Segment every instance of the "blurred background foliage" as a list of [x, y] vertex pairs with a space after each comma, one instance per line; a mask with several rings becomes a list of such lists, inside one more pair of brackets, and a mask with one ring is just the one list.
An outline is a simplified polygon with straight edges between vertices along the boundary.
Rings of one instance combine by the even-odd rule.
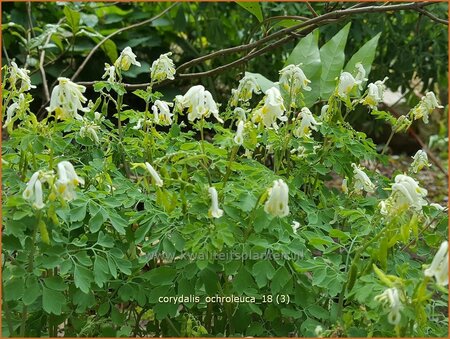
[[[112, 38], [114, 51], [99, 51], [78, 77], [78, 81], [98, 80], [103, 73], [104, 62], [113, 62], [112, 58], [126, 46], [131, 46], [144, 66], [127, 75], [132, 83], [149, 82], [149, 66], [161, 53], [172, 51], [178, 64], [223, 48], [241, 45], [261, 38], [269, 33], [299, 22], [283, 18], [291, 15], [311, 17], [311, 12], [305, 3], [291, 3], [267, 2], [261, 3], [263, 21], [259, 22], [258, 18], [234, 2], [212, 2], [192, 3], [179, 3], [162, 17], [147, 25], [126, 31]], [[32, 70], [34, 83], [38, 84], [42, 81], [38, 70], [40, 50], [46, 49], [45, 69], [50, 83], [60, 76], [70, 77], [98, 41], [88, 34], [97, 32], [105, 36], [119, 29], [154, 16], [169, 6], [169, 3], [139, 2], [110, 3], [92, 2], [74, 2], [36, 3], [12, 2], [2, 4], [3, 38], [3, 63], [14, 59], [19, 66], [25, 65]], [[353, 22], [346, 48], [350, 54], [356, 50], [366, 41], [381, 31], [382, 33], [371, 77], [379, 80], [388, 74], [390, 88], [408, 88], [414, 73], [422, 79], [426, 90], [437, 83], [441, 89], [447, 88], [448, 35], [446, 26], [435, 22], [423, 14], [412, 11], [393, 11], [385, 13], [369, 13], [355, 15], [325, 26], [321, 30], [319, 46], [333, 36], [349, 21]], [[295, 40], [254, 59], [243, 65], [225, 72], [212, 79], [195, 79], [208, 85], [214, 80], [216, 89], [230, 90], [246, 70], [262, 74], [271, 79], [277, 79], [279, 70], [297, 42]], [[49, 43], [44, 45], [43, 33], [65, 17], [64, 10], [67, 6], [80, 14], [81, 24], [88, 33], [80, 33], [74, 38], [63, 21]], [[310, 3], [318, 15], [331, 11], [350, 7], [355, 3], [332, 2]], [[212, 69], [234, 60], [234, 55], [214, 59], [189, 70], [190, 73]], [[447, 12], [447, 3], [442, 2], [426, 8], [437, 16], [444, 17]]]

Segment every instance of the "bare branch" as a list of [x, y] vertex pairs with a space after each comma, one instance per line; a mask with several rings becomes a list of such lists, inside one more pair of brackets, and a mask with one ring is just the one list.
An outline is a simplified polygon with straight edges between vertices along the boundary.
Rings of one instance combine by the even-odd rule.
[[198, 64], [204, 61], [221, 56], [244, 51], [251, 50], [272, 40], [279, 38], [304, 27], [319, 23], [324, 20], [329, 19], [336, 19], [350, 15], [356, 14], [382, 12], [409, 9], [417, 10], [419, 8], [430, 5], [432, 3], [418, 2], [413, 3], [400, 4], [385, 6], [372, 6], [352, 8], [342, 10], [338, 10], [324, 14], [301, 23], [281, 30], [270, 35], [255, 42], [251, 43], [223, 49], [195, 59], [189, 61], [181, 65], [177, 69], [177, 73], [187, 68]]
[[437, 17], [428, 11], [425, 10], [421, 8], [417, 8], [416, 10], [421, 13], [428, 17], [432, 20], [438, 23], [447, 25], [448, 27], [449, 23], [448, 21]]
[[319, 16], [315, 10], [313, 8], [309, 2], [306, 2], [306, 4], [308, 8], [311, 12], [313, 15], [313, 17], [317, 17]]
[[[246, 62], [257, 56], [262, 54], [294, 39], [299, 36], [303, 36], [319, 26], [342, 19], [355, 14], [373, 13], [400, 10], [416, 10], [431, 4], [430, 2], [415, 2], [401, 4], [378, 6], [366, 6], [362, 7], [358, 4], [350, 8], [327, 13], [290, 27], [281, 30], [252, 43], [237, 46], [223, 49], [195, 59], [189, 61], [181, 65], [177, 69], [177, 75], [176, 79], [190, 79], [194, 78], [214, 75]], [[180, 73], [181, 70], [191, 67], [207, 60], [226, 55], [250, 50], [248, 54], [240, 58], [229, 63], [207, 71], [195, 73]], [[145, 83], [141, 84], [125, 84], [125, 88], [129, 89], [146, 88], [150, 83]], [[80, 82], [80, 84], [87, 86], [91, 86], [96, 82]], [[276, 42], [266, 45], [265, 44], [275, 39]], [[163, 86], [168, 81], [158, 84]]]

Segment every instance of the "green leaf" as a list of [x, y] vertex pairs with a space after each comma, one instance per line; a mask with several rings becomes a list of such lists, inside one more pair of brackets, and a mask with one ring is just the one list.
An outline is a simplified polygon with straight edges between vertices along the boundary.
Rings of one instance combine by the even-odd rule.
[[109, 268], [108, 263], [106, 259], [100, 256], [96, 256], [95, 260], [94, 261], [94, 281], [100, 288], [104, 286], [102, 285], [108, 280], [110, 271]]
[[115, 278], [117, 278], [117, 267], [114, 260], [111, 256], [108, 255], [107, 258], [108, 265], [111, 275]]
[[106, 234], [104, 234], [101, 230], [98, 235], [98, 238], [97, 243], [101, 246], [107, 248], [112, 248], [114, 245], [114, 240], [110, 235]]
[[102, 212], [99, 210], [95, 215], [90, 218], [89, 223], [89, 228], [92, 233], [95, 233], [99, 231], [105, 220], [105, 219]]
[[66, 301], [64, 294], [58, 291], [57, 291], [44, 287], [43, 289], [43, 293], [42, 302], [43, 310], [48, 313], [52, 313], [56, 315], [60, 315], [62, 312], [62, 307], [65, 305]]
[[354, 73], [355, 69], [355, 65], [359, 62], [362, 64], [366, 72], [367, 79], [371, 69], [371, 67], [375, 57], [376, 50], [381, 33], [378, 33], [377, 35], [363, 45], [350, 59], [345, 67], [344, 71], [351, 72], [349, 73]]
[[351, 23], [348, 23], [345, 27], [338, 32], [335, 36], [320, 48], [320, 58], [322, 63], [322, 67], [320, 87], [320, 96], [323, 98], [327, 98], [331, 95], [335, 88], [337, 83], [336, 79], [340, 74], [344, 65], [345, 57], [344, 51]]
[[127, 226], [127, 221], [124, 219], [119, 215], [113, 212], [110, 212], [109, 216], [109, 220], [110, 220], [112, 225], [117, 232], [122, 235], [126, 234], [125, 229]]
[[135, 244], [138, 244], [142, 242], [150, 229], [150, 228], [152, 224], [153, 223], [149, 222], [145, 225], [144, 226], [140, 226], [135, 232]]
[[276, 272], [274, 276], [273, 277], [271, 285], [271, 290], [273, 294], [276, 294], [282, 291], [283, 289], [287, 284], [291, 278], [291, 276], [285, 267], [280, 267]]
[[252, 268], [252, 273], [257, 283], [259, 288], [266, 286], [268, 280], [272, 279], [275, 273], [275, 271], [272, 265], [269, 261], [265, 260], [261, 260], [254, 264]]
[[246, 77], [248, 75], [249, 75], [254, 77], [257, 83], [260, 87], [262, 91], [263, 93], [272, 87], [277, 87], [278, 89], [278, 85], [273, 82], [262, 75], [258, 73], [245, 72]]
[[77, 221], [81, 221], [85, 218], [86, 214], [86, 202], [85, 204], [72, 208], [70, 212], [70, 221], [72, 222]]
[[[38, 282], [36, 277], [32, 276], [27, 279], [26, 284], [26, 292], [23, 296], [22, 300], [25, 305], [31, 305], [41, 294], [41, 286]], [[6, 297], [6, 292], [5, 294], [5, 299]]]
[[237, 4], [245, 9], [252, 14], [257, 18], [259, 22], [262, 22], [263, 20], [263, 16], [261, 8], [259, 3], [257, 2], [240, 2], [236, 1]]
[[67, 286], [62, 278], [58, 276], [54, 276], [52, 277], [48, 277], [44, 279], [45, 286], [49, 288], [50, 289], [58, 291], [63, 291], [67, 289]]
[[129, 284], [125, 284], [121, 286], [118, 291], [118, 294], [122, 301], [128, 301], [133, 300], [134, 292], [133, 287]]
[[233, 287], [236, 292], [236, 293], [241, 294], [240, 295], [244, 293], [245, 290], [254, 286], [255, 285], [252, 277], [245, 267], [243, 265], [239, 271], [233, 281]]
[[71, 9], [67, 6], [64, 6], [64, 10], [63, 11], [66, 18], [68, 24], [71, 28], [73, 34], [77, 33], [79, 29], [80, 19], [80, 15], [78, 12]]
[[153, 269], [146, 273], [142, 275], [142, 278], [149, 281], [152, 285], [157, 286], [166, 285], [170, 285], [174, 282], [173, 281], [177, 274], [177, 272], [175, 269], [167, 267], [160, 267]]
[[85, 293], [89, 293], [90, 289], [90, 285], [93, 280], [93, 276], [92, 271], [84, 267], [79, 265], [75, 265], [74, 276], [74, 278], [75, 286]]
[[14, 278], [6, 282], [4, 286], [4, 292], [5, 300], [9, 301], [12, 300], [16, 300], [22, 298], [22, 297], [24, 293], [24, 281], [22, 277], [18, 277], [20, 278]]
[[320, 94], [321, 72], [321, 60], [318, 45], [319, 31], [316, 30], [300, 40], [286, 61], [284, 66], [292, 64], [298, 65], [302, 63], [301, 67], [307, 78], [312, 82], [308, 85], [311, 87], [311, 91], [303, 91], [305, 105], [309, 107], [319, 98]]

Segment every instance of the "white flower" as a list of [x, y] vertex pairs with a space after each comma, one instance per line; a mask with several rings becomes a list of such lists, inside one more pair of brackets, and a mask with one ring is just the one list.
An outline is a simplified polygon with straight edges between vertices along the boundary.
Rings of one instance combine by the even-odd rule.
[[300, 113], [297, 118], [298, 121], [299, 117], [301, 119], [300, 124], [300, 126], [294, 129], [293, 134], [297, 137], [299, 138], [304, 137], [309, 137], [310, 133], [311, 133], [311, 129], [317, 131], [317, 127], [316, 126], [321, 124], [316, 121], [313, 116], [310, 110], [306, 107], [305, 107], [301, 109]]
[[380, 213], [385, 216], [387, 216], [389, 213], [387, 203], [387, 201], [380, 201], [380, 203], [378, 205], [380, 209]]
[[238, 122], [236, 134], [234, 138], [234, 142], [238, 145], [242, 145], [244, 141], [243, 137], [244, 125], [244, 121], [241, 120]]
[[116, 81], [116, 68], [114, 65], [110, 65], [107, 63], [105, 63], [105, 67], [104, 70], [105, 72], [101, 79], [108, 77], [107, 81], [111, 83], [117, 82]]
[[211, 93], [205, 89], [202, 85], [198, 85], [190, 88], [182, 98], [182, 105], [184, 108], [188, 108], [188, 117], [189, 121], [194, 121], [201, 118], [207, 118], [210, 116], [211, 112], [219, 122], [223, 123], [223, 120], [219, 117], [218, 113], [219, 113], [217, 105], [213, 99]]
[[370, 193], [374, 192], [375, 186], [371, 181], [367, 175], [362, 169], [362, 168], [354, 163], [351, 164], [352, 168], [353, 166], [354, 172], [353, 170], [354, 178], [354, 188], [356, 192], [360, 192], [362, 190], [366, 191], [366, 192]]
[[448, 241], [444, 241], [441, 245], [438, 251], [432, 261], [431, 266], [424, 271], [425, 276], [431, 277], [434, 276], [438, 285], [444, 286], [448, 285]]
[[412, 122], [409, 120], [407, 116], [403, 115], [401, 115], [397, 120], [394, 126], [393, 127], [394, 132], [398, 133], [404, 131], [408, 130], [411, 125]]
[[413, 173], [418, 173], [422, 168], [431, 166], [432, 165], [428, 163], [428, 157], [426, 152], [422, 150], [418, 150], [414, 156], [412, 157], [413, 161], [411, 165], [411, 169]]
[[347, 177], [343, 179], [341, 186], [342, 191], [346, 194], [348, 194], [348, 188], [347, 181], [348, 181]]
[[405, 207], [411, 207], [417, 211], [421, 211], [423, 206], [428, 204], [423, 198], [427, 195], [427, 190], [419, 187], [418, 183], [412, 178], [406, 175], [397, 175], [395, 178], [395, 182], [392, 186], [392, 194], [391, 196], [394, 201], [394, 206], [401, 209]]
[[294, 96], [298, 95], [302, 89], [306, 91], [311, 91], [311, 87], [307, 85], [312, 82], [307, 78], [301, 68], [299, 66], [301, 65], [294, 65], [292, 64], [285, 67], [279, 72], [281, 76], [279, 80], [280, 86], [287, 92]]
[[300, 223], [296, 221], [293, 221], [293, 222], [291, 226], [294, 234], [297, 234], [297, 232], [300, 227]]
[[234, 115], [236, 116], [241, 120], [245, 121], [247, 120], [246, 115], [246, 110], [244, 110], [244, 109], [240, 107], [236, 107], [234, 110]]
[[386, 89], [386, 87], [383, 83], [388, 79], [387, 77], [382, 81], [379, 80], [374, 83], [370, 83], [368, 86], [368, 92], [366, 96], [362, 101], [363, 104], [368, 106], [373, 109], [376, 109], [378, 104], [383, 100], [384, 93]]
[[126, 47], [121, 53], [119, 57], [115, 62], [114, 65], [116, 69], [119, 69], [125, 71], [129, 70], [129, 69], [132, 64], [137, 66], [139, 67], [142, 65], [137, 61], [136, 60], [136, 56], [132, 51], [131, 47]]
[[18, 85], [18, 82], [20, 82], [20, 87], [17, 91], [22, 92], [28, 91], [33, 88], [37, 87], [31, 84], [31, 80], [28, 74], [31, 71], [21, 68], [20, 69], [14, 61], [12, 61], [9, 70], [9, 81], [12, 89], [17, 90], [16, 86]]
[[238, 89], [232, 89], [232, 94], [230, 103], [232, 107], [238, 106], [239, 101], [244, 102], [249, 101], [252, 97], [253, 93], [257, 94], [261, 93], [261, 89], [257, 82], [255, 77], [251, 75], [245, 75], [239, 82]]
[[328, 111], [329, 105], [327, 104], [328, 105], [324, 105], [321, 109], [321, 114], [319, 118], [319, 120], [325, 120]]
[[76, 196], [75, 189], [79, 184], [84, 185], [84, 180], [77, 175], [73, 166], [70, 162], [66, 161], [62, 161], [57, 164], [58, 172], [58, 179], [56, 183], [57, 192], [61, 195], [64, 200], [69, 201], [73, 200]]
[[272, 127], [277, 130], [278, 128], [276, 121], [278, 119], [281, 121], [287, 121], [287, 117], [284, 116], [285, 108], [283, 103], [283, 99], [279, 91], [276, 87], [272, 87], [266, 91], [266, 95], [263, 100], [263, 104], [260, 108], [255, 111], [251, 121], [258, 123], [261, 122], [267, 127]]
[[169, 57], [173, 53], [169, 52], [164, 54], [161, 54], [159, 58], [153, 62], [150, 70], [150, 74], [152, 81], [160, 82], [166, 79], [174, 80], [174, 76], [176, 72], [174, 63]]
[[37, 209], [41, 209], [46, 205], [43, 203], [43, 199], [42, 184], [39, 178], [41, 171], [36, 171], [32, 176], [27, 184], [26, 188], [23, 193], [22, 195], [25, 200], [33, 201], [32, 206]]
[[403, 307], [403, 306], [400, 300], [399, 292], [397, 288], [390, 288], [385, 290], [382, 294], [375, 296], [375, 301], [381, 302], [384, 306], [389, 307], [390, 311], [388, 315], [388, 320], [390, 324], [395, 325], [399, 324], [401, 319], [401, 315], [400, 311]]
[[53, 90], [51, 95], [50, 106], [46, 108], [49, 113], [55, 111], [57, 118], [64, 119], [71, 117], [81, 120], [81, 116], [78, 114], [78, 110], [84, 111], [87, 110], [83, 108], [82, 103], [85, 103], [87, 100], [83, 95], [86, 89], [84, 86], [73, 83], [70, 79], [62, 77], [58, 77], [59, 84]]
[[369, 79], [365, 78], [366, 72], [362, 64], [361, 63], [357, 63], [355, 66], [355, 67], [357, 70], [358, 71], [356, 77], [355, 75], [355, 80], [356, 84], [358, 84], [360, 90], [362, 90], [362, 83], [368, 80]]
[[321, 325], [317, 325], [314, 331], [315, 335], [320, 338], [324, 337], [323, 336], [323, 327]]
[[354, 77], [348, 72], [342, 72], [339, 78], [338, 89], [338, 95], [342, 98], [347, 98], [355, 86], [360, 84], [360, 82], [356, 81]]
[[282, 179], [278, 179], [273, 182], [273, 186], [269, 190], [269, 197], [265, 204], [264, 208], [265, 212], [274, 216], [284, 217], [289, 215], [289, 208], [288, 204], [289, 194], [289, 189], [286, 183]]
[[414, 117], [414, 120], [419, 120], [417, 119], [423, 118], [423, 122], [427, 124], [429, 121], [428, 116], [437, 108], [443, 108], [443, 106], [439, 104], [434, 93], [432, 92], [427, 92], [425, 96], [423, 97], [422, 98], [418, 105], [415, 106], [412, 110], [410, 114]]
[[99, 126], [92, 122], [86, 119], [84, 121], [84, 126], [81, 127], [79, 132], [80, 136], [84, 138], [88, 138], [93, 141], [97, 144], [101, 143], [100, 142], [97, 132], [99, 129], [100, 131], [100, 126]]
[[156, 186], [161, 187], [163, 186], [163, 181], [160, 177], [159, 175], [153, 167], [147, 162], [145, 162], [145, 165], [148, 171], [154, 180]]
[[27, 107], [28, 102], [27, 102], [23, 93], [19, 93], [18, 100], [12, 103], [8, 108], [6, 112], [6, 119], [4, 124], [3, 127], [7, 127], [13, 122], [17, 119], [17, 117], [24, 113], [27, 109], [28, 105]]
[[218, 195], [217, 190], [213, 187], [209, 187], [208, 191], [211, 199], [211, 206], [209, 210], [209, 215], [214, 218], [220, 218], [223, 214], [223, 210], [219, 208], [218, 201]]
[[435, 203], [430, 203], [430, 205], [429, 206], [434, 208], [440, 211], [445, 211], [447, 208], [440, 205], [441, 204]]
[[142, 124], [144, 120], [145, 119], [138, 119], [138, 120], [136, 125], [132, 127], [132, 129], [137, 130], [141, 129], [142, 128]]
[[157, 100], [154, 103], [152, 107], [153, 112], [156, 125], [157, 124], [164, 125], [168, 125], [172, 124], [172, 118], [173, 114], [170, 111], [169, 106], [173, 106], [173, 103], [169, 103], [164, 101]]

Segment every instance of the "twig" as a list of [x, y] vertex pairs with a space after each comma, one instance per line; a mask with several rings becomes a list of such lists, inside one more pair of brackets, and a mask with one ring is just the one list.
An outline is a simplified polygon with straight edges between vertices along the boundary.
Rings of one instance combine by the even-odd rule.
[[32, 22], [31, 2], [32, 1], [28, 1], [26, 5], [27, 9], [27, 15], [29, 28], [31, 33], [33, 37], [34, 38], [35, 38], [35, 34], [34, 29]]
[[[429, 157], [432, 161], [438, 167], [440, 171], [448, 177], [448, 173], [447, 172], [443, 167], [440, 162], [427, 146], [412, 128], [409, 128], [407, 132], [416, 140], [425, 151]], [[397, 119], [401, 114], [399, 113], [393, 108], [386, 105], [383, 105], [385, 109], [386, 109], [392, 113]]]
[[446, 20], [439, 18], [428, 11], [425, 10], [421, 8], [418, 8], [415, 10], [423, 14], [428, 17], [432, 20], [438, 23], [447, 25], [448, 27], [449, 23], [447, 20]]
[[313, 16], [313, 17], [317, 17], [319, 16], [315, 10], [313, 8], [309, 2], [306, 2], [306, 4], [309, 10], [312, 12]]
[[382, 12], [398, 10], [413, 9], [417, 9], [432, 4], [423, 2], [419, 3], [415, 3], [398, 4], [387, 6], [371, 6], [359, 8], [352, 8], [330, 12], [311, 19], [294, 26], [283, 29], [253, 43], [223, 49], [189, 61], [181, 65], [177, 68], [177, 72], [207, 60], [220, 56], [222, 56], [237, 52], [240, 52], [253, 49], [265, 43], [300, 29], [320, 22], [329, 19], [337, 19], [348, 15], [366, 13]]
[[[44, 89], [44, 96], [47, 103], [50, 99], [50, 95], [46, 77], [45, 69], [44, 64], [45, 58], [45, 54], [46, 52], [45, 47], [49, 42], [52, 36], [52, 32], [51, 34], [50, 32], [43, 46], [41, 46], [42, 49], [40, 57], [39, 68], [41, 74], [43, 87]], [[61, 19], [58, 23], [58, 26], [62, 21]]]
[[87, 56], [76, 72], [75, 72], [71, 78], [72, 81], [77, 78], [86, 65], [87, 63], [100, 46], [104, 43], [109, 39], [116, 35], [121, 33], [127, 30], [142, 26], [151, 22], [159, 18], [169, 11], [171, 9], [180, 3], [174, 3], [166, 9], [157, 15], [151, 18], [120, 29], [110, 34], [101, 40], [91, 51]]
[[2, 38], [2, 46], [6, 61], [8, 66], [10, 66], [11, 62], [10, 63], [10, 59], [8, 55], [7, 51], [5, 47], [5, 44], [3, 42], [3, 36]]

